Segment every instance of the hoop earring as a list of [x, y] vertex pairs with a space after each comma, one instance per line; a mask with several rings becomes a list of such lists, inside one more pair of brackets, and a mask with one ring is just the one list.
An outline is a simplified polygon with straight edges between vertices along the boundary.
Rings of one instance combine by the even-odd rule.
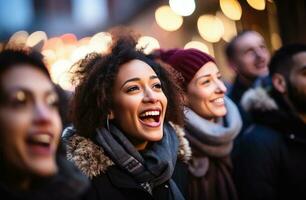
[[109, 115], [107, 115], [106, 122], [106, 127], [109, 132], [110, 132], [109, 119]]

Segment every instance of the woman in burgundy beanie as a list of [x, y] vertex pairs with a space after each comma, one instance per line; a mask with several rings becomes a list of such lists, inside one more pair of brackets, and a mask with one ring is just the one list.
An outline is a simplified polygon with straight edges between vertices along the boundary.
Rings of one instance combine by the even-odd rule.
[[171, 49], [167, 51], [163, 50], [158, 50], [154, 52], [155, 57], [159, 58], [164, 62], [168, 64], [172, 67], [184, 77], [184, 81], [181, 82], [182, 86], [187, 86], [187, 85], [191, 80], [199, 69], [204, 65], [209, 62], [211, 62], [215, 63], [215, 60], [209, 55], [199, 50], [190, 48], [192, 49]]
[[206, 199], [215, 200], [237, 200], [237, 194], [233, 183], [231, 171], [232, 167], [230, 157], [234, 139], [237, 135], [241, 128], [242, 122], [237, 108], [233, 102], [225, 96], [226, 88], [221, 79], [221, 75], [214, 59], [209, 55], [197, 49], [172, 49], [168, 50], [158, 50], [154, 53], [155, 57], [168, 64], [176, 70], [184, 79], [179, 82], [185, 92], [185, 99], [186, 99], [184, 112], [185, 116], [185, 125], [184, 130], [192, 148], [192, 158], [189, 164], [189, 199], [194, 200]]

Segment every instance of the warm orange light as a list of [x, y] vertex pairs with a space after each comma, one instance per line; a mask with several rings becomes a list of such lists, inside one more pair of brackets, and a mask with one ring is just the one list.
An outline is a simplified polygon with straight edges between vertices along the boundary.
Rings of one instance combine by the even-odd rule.
[[160, 47], [158, 40], [152, 37], [148, 36], [143, 36], [139, 38], [138, 43], [136, 47], [136, 48], [140, 49], [142, 48], [145, 54], [149, 54], [150, 53], [155, 49], [161, 48]]
[[101, 32], [96, 34], [90, 39], [89, 45], [93, 50], [94, 51], [100, 53], [107, 52], [112, 41], [112, 38], [110, 34], [106, 32]]
[[218, 42], [223, 35], [224, 33], [224, 27], [222, 22], [220, 19], [213, 15], [204, 15], [200, 16], [197, 22], [198, 30], [203, 39], [204, 39], [209, 42], [214, 42], [212, 43]]
[[225, 16], [226, 16], [232, 20], [240, 20], [242, 13], [242, 9], [240, 3], [236, 0], [220, 0], [220, 5], [221, 9]]
[[207, 45], [201, 42], [197, 41], [191, 41], [187, 43], [184, 47], [184, 49], [194, 48], [200, 50], [204, 52], [209, 53], [209, 50]]
[[10, 38], [8, 43], [11, 44], [19, 46], [20, 44], [20, 46], [24, 46], [26, 43], [27, 39], [29, 35], [26, 31], [19, 31], [15, 33], [10, 37]]
[[228, 18], [224, 15], [223, 16], [222, 12], [217, 12], [216, 15], [222, 22], [224, 27], [224, 33], [222, 37], [222, 39], [226, 41], [227, 42], [229, 42], [233, 37], [237, 35], [237, 30], [236, 26], [235, 21], [233, 21]]
[[35, 31], [37, 32], [33, 32], [27, 39], [26, 46], [33, 47], [38, 44], [38, 43], [47, 41], [48, 37], [47, 39], [47, 34], [45, 32], [41, 31]]
[[51, 77], [54, 82], [58, 84], [63, 88], [68, 90], [72, 90], [73, 88], [71, 84], [70, 79], [71, 75], [69, 71], [73, 63], [68, 60], [58, 60], [51, 66], [50, 73]]
[[63, 42], [65, 44], [73, 44], [77, 43], [77, 38], [74, 34], [70, 33], [68, 33], [61, 35], [60, 38]]
[[273, 49], [275, 50], [279, 49], [282, 45], [282, 42], [279, 34], [275, 33], [272, 33], [271, 36], [271, 41]]
[[168, 6], [162, 6], [158, 8], [155, 13], [155, 18], [158, 25], [163, 29], [167, 31], [175, 31], [179, 29], [182, 26], [183, 22], [183, 18], [172, 11], [172, 9]]
[[265, 8], [266, 3], [265, 0], [247, 0], [248, 4], [253, 8], [257, 10], [264, 10]]
[[196, 6], [195, 5], [195, 1], [193, 0], [169, 0], [169, 4], [172, 10], [177, 14], [183, 16], [187, 16], [191, 15], [194, 11]]

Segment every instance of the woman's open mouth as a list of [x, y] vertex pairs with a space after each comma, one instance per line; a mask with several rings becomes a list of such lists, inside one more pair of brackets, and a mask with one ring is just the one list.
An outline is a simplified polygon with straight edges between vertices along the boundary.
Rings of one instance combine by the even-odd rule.
[[52, 154], [52, 150], [51, 145], [53, 138], [50, 134], [46, 133], [35, 133], [37, 134], [32, 134], [27, 137], [26, 142], [26, 143], [29, 148], [30, 152], [36, 155], [41, 156], [39, 155], [44, 156], [50, 155]]
[[159, 110], [146, 110], [139, 114], [139, 118], [141, 123], [146, 126], [152, 127], [156, 127], [160, 126], [161, 122], [160, 118], [161, 116], [161, 111]]

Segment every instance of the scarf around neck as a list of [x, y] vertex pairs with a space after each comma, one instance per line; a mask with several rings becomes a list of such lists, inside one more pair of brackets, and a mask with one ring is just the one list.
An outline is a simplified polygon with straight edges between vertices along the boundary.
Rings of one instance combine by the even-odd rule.
[[236, 106], [229, 98], [225, 97], [225, 103], [227, 110], [227, 114], [223, 118], [219, 118], [216, 123], [207, 120], [203, 118], [190, 109], [186, 107], [185, 110], [186, 134], [186, 136], [192, 146], [198, 150], [202, 154], [213, 157], [223, 157], [229, 155], [232, 149], [234, 139], [237, 135], [241, 129], [242, 125], [242, 121], [238, 110]]
[[139, 184], [147, 191], [151, 194], [154, 187], [159, 185], [167, 181], [169, 181], [171, 191], [174, 198], [180, 200], [184, 198], [174, 181], [171, 179], [176, 163], [179, 143], [173, 128], [168, 123], [164, 123], [164, 127], [163, 138], [159, 141], [153, 143], [150, 147], [140, 154], [138, 151], [123, 133], [114, 125], [110, 123], [110, 131], [104, 128], [98, 129], [97, 130], [96, 140], [98, 144], [102, 146], [112, 160], [112, 161], [132, 175]]

